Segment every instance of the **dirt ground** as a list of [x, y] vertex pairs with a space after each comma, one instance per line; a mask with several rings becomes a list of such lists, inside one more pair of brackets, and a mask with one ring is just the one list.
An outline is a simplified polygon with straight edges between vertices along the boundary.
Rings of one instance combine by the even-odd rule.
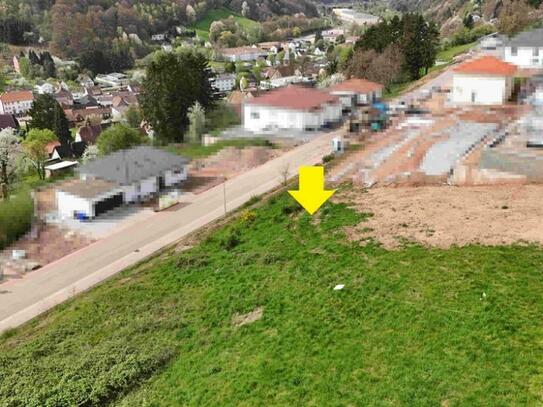
[[520, 185], [516, 186], [467, 187], [437, 186], [390, 188], [377, 188], [366, 191], [357, 188], [337, 195], [334, 200], [352, 203], [359, 211], [373, 213], [373, 217], [347, 232], [352, 240], [374, 238], [389, 249], [400, 247], [402, 241], [408, 240], [431, 246], [446, 248], [454, 245], [461, 246], [472, 244], [495, 245], [518, 243], [530, 243], [543, 244], [543, 207], [540, 200], [543, 195], [543, 185]]
[[42, 266], [46, 265], [59, 259], [92, 243], [92, 240], [81, 235], [55, 226], [41, 223], [38, 228], [38, 233], [35, 239], [29, 236], [23, 237], [6, 248], [2, 254], [9, 259], [12, 250], [17, 249], [26, 251], [26, 260], [35, 262]]

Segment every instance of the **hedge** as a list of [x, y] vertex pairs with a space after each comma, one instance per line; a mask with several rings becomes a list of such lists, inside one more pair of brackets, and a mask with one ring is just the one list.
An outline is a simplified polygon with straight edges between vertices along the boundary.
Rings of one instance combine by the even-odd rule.
[[30, 230], [34, 207], [33, 200], [29, 190], [23, 190], [3, 201], [0, 201], [0, 250], [4, 248], [22, 236]]

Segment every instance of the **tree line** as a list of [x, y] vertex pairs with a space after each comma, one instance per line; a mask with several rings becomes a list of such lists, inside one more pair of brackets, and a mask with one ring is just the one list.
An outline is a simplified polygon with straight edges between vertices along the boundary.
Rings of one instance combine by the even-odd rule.
[[397, 82], [408, 80], [415, 80], [427, 73], [429, 68], [434, 66], [439, 46], [439, 31], [436, 23], [426, 20], [421, 14], [406, 14], [401, 17], [396, 16], [389, 20], [383, 21], [367, 29], [355, 44], [353, 53], [344, 70], [350, 76], [360, 77], [379, 82], [387, 86]]

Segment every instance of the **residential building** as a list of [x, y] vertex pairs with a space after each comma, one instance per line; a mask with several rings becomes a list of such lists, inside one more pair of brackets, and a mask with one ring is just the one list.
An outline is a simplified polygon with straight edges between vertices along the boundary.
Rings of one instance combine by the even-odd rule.
[[17, 116], [26, 114], [31, 109], [34, 99], [33, 95], [31, 91], [10, 91], [0, 95], [0, 114], [13, 114]]
[[92, 145], [97, 143], [96, 142], [103, 129], [101, 125], [94, 125], [89, 123], [79, 128], [76, 133], [75, 140], [77, 142], [83, 142], [88, 145]]
[[128, 85], [129, 81], [127, 75], [120, 73], [109, 73], [111, 74], [99, 75], [95, 76], [95, 82], [103, 86], [110, 87], [119, 87], [123, 86]]
[[262, 95], [246, 101], [243, 106], [243, 124], [245, 129], [254, 132], [267, 131], [280, 129], [289, 130], [316, 130], [341, 120], [342, 114], [342, 106], [339, 98], [316, 89], [294, 85], [270, 91]]
[[363, 79], [353, 78], [332, 86], [328, 90], [329, 93], [338, 97], [341, 101], [344, 110], [349, 110], [357, 105], [361, 105], [370, 104], [380, 99], [384, 88], [383, 85]]
[[543, 28], [540, 28], [522, 32], [505, 43], [504, 50], [504, 60], [521, 68], [543, 68]]
[[228, 92], [232, 91], [235, 87], [236, 83], [236, 75], [234, 74], [220, 74], [222, 75], [217, 75], [214, 81], [213, 82], [213, 87], [219, 91], [220, 92]]
[[250, 61], [254, 61], [261, 57], [265, 57], [269, 54], [267, 52], [255, 46], [251, 47], [247, 46], [246, 47], [228, 48], [224, 48], [218, 51], [223, 59], [230, 62]]
[[39, 94], [53, 94], [55, 90], [55, 87], [51, 84], [46, 82], [40, 85], [35, 85], [34, 87], [34, 91]]
[[122, 150], [94, 160], [78, 168], [79, 180], [62, 185], [57, 191], [57, 204], [59, 215], [64, 218], [94, 218], [103, 213], [127, 203], [144, 201], [159, 194], [163, 190], [178, 185], [187, 178], [187, 168], [188, 160], [181, 156], [148, 146], [140, 146], [125, 150]]
[[21, 127], [20, 126], [14, 114], [0, 114], [0, 131], [9, 128], [16, 130], [17, 130]]
[[456, 104], [495, 105], [502, 104], [510, 99], [513, 89], [513, 80], [517, 67], [492, 56], [485, 56], [477, 59], [466, 62], [454, 69], [452, 96], [452, 102]]

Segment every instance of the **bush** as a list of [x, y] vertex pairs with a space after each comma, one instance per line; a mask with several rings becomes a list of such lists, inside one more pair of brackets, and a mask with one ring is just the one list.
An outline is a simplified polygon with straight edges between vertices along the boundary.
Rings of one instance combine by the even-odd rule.
[[233, 249], [241, 243], [241, 238], [239, 230], [235, 228], [231, 228], [227, 231], [226, 235], [221, 238], [220, 242], [220, 246], [224, 249], [228, 251]]
[[329, 155], [325, 155], [322, 160], [323, 161], [323, 165], [324, 164], [331, 162], [335, 157], [334, 154], [327, 154]]
[[32, 198], [29, 191], [25, 190], [1, 202], [0, 203], [0, 249], [4, 248], [22, 236], [30, 230], [34, 207]]

